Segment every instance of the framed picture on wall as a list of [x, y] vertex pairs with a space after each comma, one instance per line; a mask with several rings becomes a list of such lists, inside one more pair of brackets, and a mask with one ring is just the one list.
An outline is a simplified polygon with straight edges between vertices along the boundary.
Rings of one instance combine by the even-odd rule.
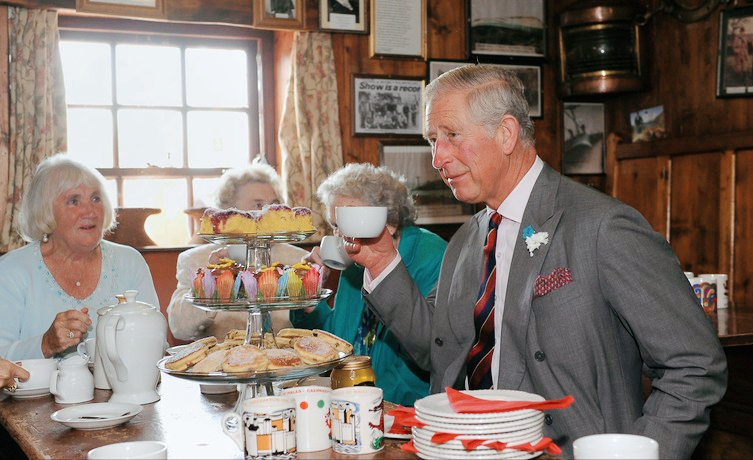
[[411, 57], [424, 59], [426, 55], [426, 0], [371, 0], [370, 9], [371, 24], [370, 41], [370, 57], [388, 56], [393, 57]]
[[262, 29], [302, 29], [304, 25], [303, 14], [304, 16], [304, 0], [254, 0], [253, 23], [254, 27]]
[[153, 18], [165, 18], [165, 9], [164, 0], [76, 0], [76, 11], [88, 13], [144, 17]]
[[[496, 64], [489, 64], [509, 69], [515, 72], [524, 84], [526, 97], [529, 107], [529, 115], [533, 118], [539, 118], [543, 116], [542, 105], [543, 98], [542, 89], [541, 67], [534, 65], [518, 65]], [[429, 66], [429, 83], [443, 73], [458, 67], [470, 64], [469, 62], [451, 61], [430, 61]]]
[[319, 9], [319, 23], [321, 31], [331, 32], [368, 33], [367, 18], [367, 4], [366, 0], [319, 0], [320, 4]]
[[402, 135], [421, 136], [423, 127], [423, 96], [424, 80], [409, 78], [398, 79], [355, 75], [353, 79], [353, 123], [355, 135]]
[[591, 103], [573, 102], [563, 104], [564, 143], [562, 168], [564, 174], [604, 174], [605, 138], [605, 124], [604, 103]]
[[437, 170], [432, 167], [431, 147], [423, 139], [411, 142], [395, 141], [384, 141], [379, 144], [379, 160], [381, 165], [401, 174], [405, 177], [406, 184], [414, 200], [417, 212], [417, 216], [420, 223], [449, 223], [464, 222], [469, 214], [473, 214], [473, 206], [459, 202], [442, 180]]
[[502, 55], [541, 58], [545, 57], [546, 43], [546, 30], [544, 0], [470, 0], [469, 12], [470, 16], [469, 26], [470, 52], [474, 54]]
[[748, 8], [730, 9], [722, 10], [720, 16], [720, 33], [718, 53], [717, 92], [717, 97], [736, 97], [753, 95], [753, 7]]

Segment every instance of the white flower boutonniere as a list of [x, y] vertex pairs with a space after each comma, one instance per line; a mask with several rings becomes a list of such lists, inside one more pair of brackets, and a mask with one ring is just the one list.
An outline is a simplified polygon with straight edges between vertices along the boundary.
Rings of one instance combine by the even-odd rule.
[[548, 244], [548, 232], [535, 232], [534, 228], [529, 224], [523, 231], [523, 238], [526, 244], [528, 250], [531, 257], [533, 257], [534, 251], [538, 249], [542, 245]]

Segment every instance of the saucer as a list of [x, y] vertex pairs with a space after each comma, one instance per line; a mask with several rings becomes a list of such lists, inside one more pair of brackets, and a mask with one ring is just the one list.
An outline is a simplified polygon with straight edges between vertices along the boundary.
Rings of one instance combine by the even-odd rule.
[[141, 405], [129, 403], [108, 403], [94, 403], [78, 405], [59, 410], [51, 414], [50, 418], [54, 421], [58, 422], [68, 427], [83, 430], [95, 430], [107, 428], [119, 425], [130, 420], [140, 413], [144, 409]]
[[4, 393], [16, 399], [28, 399], [37, 398], [50, 395], [50, 390], [49, 385], [48, 387], [30, 388], [18, 388], [13, 392], [8, 391], [7, 389], [3, 389]]
[[391, 433], [390, 430], [394, 422], [394, 416], [389, 415], [384, 413], [384, 437], [394, 439], [411, 439], [412, 435], [411, 433]]

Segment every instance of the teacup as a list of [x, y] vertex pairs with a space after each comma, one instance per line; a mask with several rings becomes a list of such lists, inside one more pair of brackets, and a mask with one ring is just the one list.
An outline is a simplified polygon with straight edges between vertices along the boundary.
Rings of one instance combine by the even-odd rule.
[[224, 433], [231, 438], [244, 453], [245, 458], [252, 458], [280, 456], [294, 456], [296, 452], [296, 419], [295, 400], [289, 397], [279, 396], [265, 396], [245, 400], [240, 404], [238, 412], [229, 412], [222, 418], [221, 427]]
[[300, 386], [281, 390], [281, 395], [292, 397], [296, 403], [296, 444], [299, 452], [312, 452], [324, 450], [331, 447], [330, 434], [330, 418], [331, 388], [320, 386]]
[[325, 265], [330, 268], [338, 270], [343, 270], [353, 263], [352, 259], [349, 256], [343, 245], [344, 241], [341, 237], [327, 235], [323, 237], [320, 244], [320, 255]]
[[332, 449], [337, 453], [358, 455], [369, 454], [382, 450], [384, 446], [383, 393], [379, 387], [358, 386], [337, 388], [331, 392], [331, 408], [330, 412], [331, 424]]
[[88, 338], [78, 344], [77, 349], [78, 354], [86, 359], [90, 367], [93, 367], [95, 355], [96, 345], [96, 338]]
[[638, 435], [613, 433], [605, 433], [586, 436], [576, 439], [573, 444], [573, 452], [575, 460], [606, 459], [636, 459], [659, 460], [659, 446], [657, 441], [648, 437]]
[[26, 381], [17, 380], [17, 388], [22, 389], [29, 389], [48, 388], [50, 384], [50, 378], [52, 374], [57, 368], [58, 364], [56, 359], [26, 359], [25, 360], [17, 361], [15, 363], [29, 372], [30, 376]]
[[89, 451], [87, 455], [87, 460], [142, 459], [167, 459], [167, 447], [165, 443], [156, 441], [131, 441], [111, 444], [95, 448]]
[[363, 238], [374, 238], [381, 235], [386, 225], [388, 209], [387, 207], [368, 206], [347, 206], [343, 207], [335, 207], [338, 230], [346, 237]]

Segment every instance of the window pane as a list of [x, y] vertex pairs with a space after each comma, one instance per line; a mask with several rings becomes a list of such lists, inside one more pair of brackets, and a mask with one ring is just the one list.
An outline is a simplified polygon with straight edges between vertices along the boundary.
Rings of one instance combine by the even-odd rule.
[[93, 43], [66, 41], [60, 41], [60, 49], [64, 78], [67, 103], [72, 104], [95, 104], [104, 105], [112, 102], [110, 45], [106, 43]]
[[194, 168], [201, 167], [238, 167], [249, 163], [249, 146], [248, 117], [246, 113], [211, 111], [191, 111], [187, 117], [188, 153], [189, 166]]
[[160, 208], [163, 212], [148, 217], [145, 224], [145, 230], [152, 240], [159, 246], [178, 246], [186, 244], [189, 238], [188, 218], [184, 211], [186, 202], [187, 190], [185, 179], [125, 179], [123, 183], [124, 206], [129, 207], [137, 207]]
[[146, 45], [127, 45], [121, 44], [116, 47], [117, 100], [120, 104], [150, 106], [182, 106], [181, 87], [181, 74], [180, 51], [177, 47]]
[[111, 179], [105, 179], [105, 190], [113, 206], [116, 207], [118, 206], [117, 196], [117, 185], [115, 180]]
[[118, 112], [119, 150], [120, 167], [146, 167], [150, 165], [165, 167], [182, 167], [183, 146], [181, 113], [176, 111], [138, 109], [123, 109]]
[[109, 168], [113, 166], [113, 136], [112, 115], [110, 111], [105, 109], [82, 109], [68, 108], [67, 113], [68, 153], [74, 158], [92, 167], [99, 168]]
[[211, 207], [215, 206], [215, 192], [219, 186], [220, 180], [219, 178], [213, 178], [203, 179], [193, 179], [193, 192], [194, 207]]
[[232, 107], [237, 108], [248, 107], [248, 86], [246, 52], [239, 50], [229, 50], [200, 48], [187, 48], [186, 53], [186, 83], [187, 105], [195, 107]]

